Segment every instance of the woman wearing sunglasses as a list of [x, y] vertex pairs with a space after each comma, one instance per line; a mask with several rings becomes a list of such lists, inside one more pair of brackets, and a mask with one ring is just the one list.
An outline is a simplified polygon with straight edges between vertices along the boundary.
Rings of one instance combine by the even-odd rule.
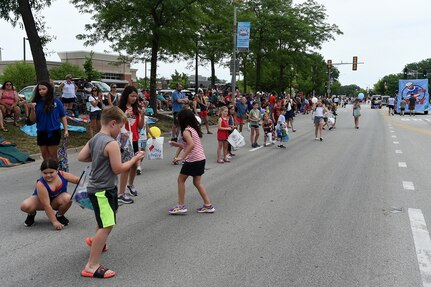
[[101, 126], [101, 121], [100, 123], [102, 108], [102, 94], [99, 90], [97, 86], [93, 86], [92, 88], [91, 95], [90, 95], [88, 100], [90, 104], [90, 126], [89, 131], [91, 139], [92, 138], [94, 134], [98, 132], [100, 130]]

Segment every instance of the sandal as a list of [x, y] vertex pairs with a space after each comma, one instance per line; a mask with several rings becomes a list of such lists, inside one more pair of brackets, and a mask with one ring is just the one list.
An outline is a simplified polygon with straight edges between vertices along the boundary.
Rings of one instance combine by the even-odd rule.
[[4, 132], [8, 132], [8, 129], [4, 127], [0, 129]]
[[[85, 277], [100, 278], [105, 279], [113, 277], [117, 274], [113, 271], [100, 265], [94, 273], [92, 273], [84, 269], [81, 272], [81, 276]], [[111, 273], [107, 274], [108, 271], [112, 271]]]
[[217, 160], [217, 163], [224, 164], [224, 161], [222, 160]]
[[223, 162], [228, 163], [232, 162], [228, 159], [223, 159]]
[[[89, 237], [88, 236], [85, 240], [86, 244], [90, 247], [92, 246], [92, 239]], [[105, 242], [104, 248], [103, 246], [102, 252], [104, 252], [108, 251], [108, 248]]]

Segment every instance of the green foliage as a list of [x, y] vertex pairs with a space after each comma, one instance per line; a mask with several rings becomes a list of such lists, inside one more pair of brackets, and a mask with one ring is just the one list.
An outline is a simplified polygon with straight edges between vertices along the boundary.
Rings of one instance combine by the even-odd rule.
[[181, 73], [181, 74], [176, 70], [175, 69], [175, 73], [171, 75], [171, 77], [172, 81], [169, 84], [169, 88], [174, 89], [176, 88], [176, 84], [179, 83], [181, 83], [184, 89], [187, 89], [189, 86], [188, 77], [185, 73]]
[[11, 81], [17, 89], [18, 91], [26, 86], [36, 84], [36, 74], [34, 66], [31, 64], [23, 62], [18, 62], [14, 64], [8, 65], [4, 68], [3, 73], [0, 77], [0, 82], [2, 83], [6, 81]]
[[147, 78], [137, 78], [136, 84], [139, 89], [145, 89], [143, 88], [148, 89], [149, 87], [149, 79]]
[[[352, 84], [353, 85], [348, 85], [340, 86], [336, 93], [332, 93], [334, 94], [341, 95], [345, 95], [349, 97], [353, 97], [357, 95], [361, 89], [359, 86]], [[366, 94], [366, 92], [363, 93]]]
[[86, 59], [83, 65], [85, 75], [87, 80], [89, 81], [96, 80], [100, 80], [102, 76], [102, 73], [98, 71], [93, 68], [93, 63], [92, 59], [94, 54], [93, 50], [90, 54], [90, 56], [87, 56], [85, 57]]
[[51, 79], [56, 80], [60, 80], [64, 79], [67, 74], [71, 74], [74, 77], [85, 77], [85, 73], [83, 69], [79, 66], [68, 63], [64, 63], [60, 65], [60, 66], [52, 68], [50, 71], [50, 75]]

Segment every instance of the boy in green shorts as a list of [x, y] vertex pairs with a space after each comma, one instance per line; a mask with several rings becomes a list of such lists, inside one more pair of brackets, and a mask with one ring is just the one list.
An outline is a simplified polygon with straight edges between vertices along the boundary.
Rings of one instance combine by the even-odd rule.
[[117, 194], [117, 175], [127, 170], [138, 161], [139, 161], [145, 156], [145, 152], [141, 151], [136, 153], [134, 157], [129, 161], [121, 164], [121, 155], [119, 146], [116, 139], [122, 127], [127, 120], [126, 115], [116, 106], [103, 109], [101, 117], [101, 131], [91, 138], [78, 155], [78, 160], [84, 162], [92, 162], [91, 167], [91, 173], [87, 189], [88, 195], [92, 203], [98, 226], [96, 233], [92, 238], [86, 238], [86, 242], [90, 247], [90, 256], [85, 268], [81, 271], [81, 275], [85, 277], [108, 278], [115, 276], [115, 272], [98, 264], [102, 251], [107, 251], [106, 243], [108, 236], [116, 222], [116, 212], [118, 207]]

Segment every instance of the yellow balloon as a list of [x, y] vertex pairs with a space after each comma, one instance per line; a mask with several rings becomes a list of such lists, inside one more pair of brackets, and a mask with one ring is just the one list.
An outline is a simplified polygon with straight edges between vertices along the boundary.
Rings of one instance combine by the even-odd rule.
[[[161, 131], [158, 127], [154, 126], [150, 128], [151, 133], [157, 138], [161, 136]], [[152, 137], [151, 136], [148, 132], [148, 137]]]

